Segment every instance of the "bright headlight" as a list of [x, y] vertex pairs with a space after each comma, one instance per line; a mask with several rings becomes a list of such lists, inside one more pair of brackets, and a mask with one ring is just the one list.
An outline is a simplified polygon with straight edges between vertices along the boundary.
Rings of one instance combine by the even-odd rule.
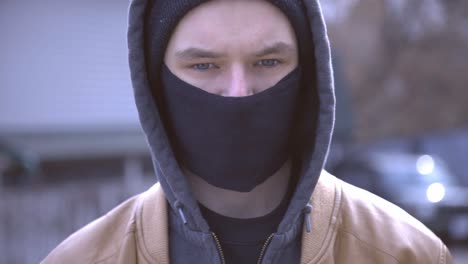
[[445, 193], [446, 191], [444, 185], [440, 183], [431, 183], [433, 184], [429, 185], [426, 191], [426, 196], [429, 202], [430, 201], [432, 203], [437, 203], [441, 201], [445, 197]]
[[416, 164], [417, 170], [421, 175], [427, 175], [431, 174], [434, 170], [435, 165], [434, 161], [432, 157], [428, 155], [424, 155], [420, 157], [419, 157]]

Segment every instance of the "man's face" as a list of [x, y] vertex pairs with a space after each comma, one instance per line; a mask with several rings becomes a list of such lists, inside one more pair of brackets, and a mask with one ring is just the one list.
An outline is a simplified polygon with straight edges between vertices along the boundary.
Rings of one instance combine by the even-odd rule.
[[237, 97], [251, 95], [270, 88], [298, 66], [298, 51], [294, 31], [287, 18], [281, 11], [271, 4], [262, 0], [241, 0], [237, 1], [213, 0], [190, 11], [178, 24], [169, 42], [165, 55], [165, 63], [173, 74], [184, 81], [210, 93], [226, 96]]

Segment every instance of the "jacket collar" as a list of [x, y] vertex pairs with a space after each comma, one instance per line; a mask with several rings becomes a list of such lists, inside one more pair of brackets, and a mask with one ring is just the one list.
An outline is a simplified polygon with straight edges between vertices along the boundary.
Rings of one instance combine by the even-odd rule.
[[302, 231], [302, 238], [301, 264], [314, 263], [325, 254], [327, 250], [333, 243], [335, 239], [338, 224], [340, 204], [341, 204], [341, 190], [340, 185], [336, 178], [327, 172], [323, 170], [310, 201], [313, 212], [310, 216], [311, 228], [311, 232]]

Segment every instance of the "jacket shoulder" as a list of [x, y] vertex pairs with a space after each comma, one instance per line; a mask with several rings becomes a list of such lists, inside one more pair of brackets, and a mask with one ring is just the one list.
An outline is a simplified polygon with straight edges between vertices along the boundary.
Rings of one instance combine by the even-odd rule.
[[[338, 227], [336, 244], [341, 252], [356, 252], [360, 252], [379, 263], [384, 262], [389, 263], [452, 263], [452, 259], [445, 245], [436, 235], [420, 222], [399, 207], [367, 191], [354, 186], [335, 178], [336, 184], [340, 186], [341, 195], [340, 212], [340, 222]], [[359, 261], [355, 263], [366, 263]]]
[[45, 264], [64, 263], [79, 263], [83, 264], [92, 263], [114, 263], [115, 256], [120, 250], [121, 245], [128, 239], [133, 237], [135, 232], [135, 212], [142, 195], [140, 194], [124, 202], [103, 216], [95, 220], [71, 235], [60, 244], [41, 262]]

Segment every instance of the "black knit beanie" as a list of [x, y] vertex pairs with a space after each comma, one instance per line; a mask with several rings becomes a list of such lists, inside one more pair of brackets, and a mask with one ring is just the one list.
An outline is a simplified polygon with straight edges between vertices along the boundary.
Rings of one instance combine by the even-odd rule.
[[[145, 37], [145, 48], [147, 68], [148, 74], [153, 91], [157, 94], [157, 88], [160, 83], [159, 77], [165, 51], [167, 47], [169, 40], [179, 21], [191, 10], [203, 3], [210, 0], [151, 0], [146, 14]], [[302, 68], [308, 68], [313, 67], [313, 61], [303, 61], [302, 58], [313, 58], [313, 47], [309, 25], [309, 21], [305, 12], [305, 7], [301, 0], [270, 0], [268, 1], [278, 7], [288, 18], [295, 32], [299, 49], [299, 62]]]

